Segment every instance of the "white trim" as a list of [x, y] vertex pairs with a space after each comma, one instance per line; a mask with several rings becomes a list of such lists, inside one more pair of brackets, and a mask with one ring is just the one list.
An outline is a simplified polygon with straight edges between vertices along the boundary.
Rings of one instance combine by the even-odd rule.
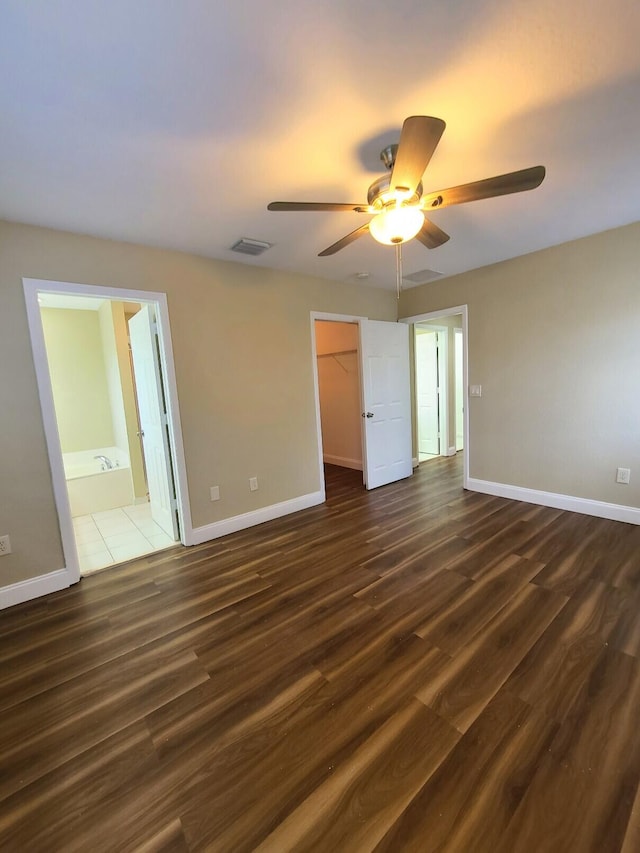
[[[30, 279], [23, 279], [27, 316], [46, 441], [49, 459], [55, 503], [58, 516], [68, 584], [77, 583], [80, 579], [79, 564], [62, 456], [61, 446], [55, 412], [53, 396], [41, 316], [37, 297], [39, 281]], [[27, 582], [26, 590], [31, 589]], [[34, 597], [41, 593], [35, 592]]]
[[0, 610], [29, 601], [36, 598], [68, 588], [72, 584], [78, 582], [74, 574], [66, 569], [61, 569], [11, 584], [0, 589]]
[[80, 579], [79, 565], [63, 465], [61, 447], [55, 411], [41, 316], [37, 297], [39, 292], [90, 296], [124, 302], [138, 302], [155, 305], [163, 373], [168, 406], [168, 417], [176, 484], [181, 540], [185, 545], [192, 544], [192, 528], [180, 418], [166, 293], [45, 280], [22, 278], [29, 329], [51, 472], [55, 503], [58, 514], [68, 585]]
[[325, 454], [324, 457], [324, 463], [336, 465], [337, 466], [349, 468], [355, 470], [363, 470], [363, 465], [362, 460], [353, 459]]
[[419, 467], [419, 458], [417, 457], [413, 457], [412, 460], [412, 466], [414, 469]]
[[199, 544], [293, 513], [321, 504], [325, 501], [324, 489], [316, 492], [264, 507], [239, 515], [193, 529], [193, 539], [192, 544]]
[[463, 346], [463, 371], [464, 417], [463, 478], [463, 488], [469, 488], [469, 480], [471, 439], [469, 425], [468, 371], [468, 306], [465, 304], [451, 307], [447, 307], [434, 311], [402, 318], [399, 318], [398, 322], [414, 324], [429, 320], [460, 314], [462, 318]]
[[[167, 297], [165, 293], [158, 293], [152, 295], [159, 309], [159, 318], [156, 314], [160, 358], [165, 386], [170, 441], [173, 458], [177, 505], [182, 545], [191, 545], [193, 533], [186, 469], [177, 387], [168, 309]], [[136, 301], [128, 298], [120, 301]]]
[[439, 456], [448, 456], [449, 415], [449, 327], [437, 328], [438, 366], [439, 410]]
[[455, 446], [452, 446], [447, 449], [443, 455], [448, 456], [455, 456], [457, 451]]
[[472, 478], [469, 478], [465, 488], [473, 491], [525, 502], [633, 524], [640, 525], [640, 508], [616, 504], [561, 494], [553, 493]]

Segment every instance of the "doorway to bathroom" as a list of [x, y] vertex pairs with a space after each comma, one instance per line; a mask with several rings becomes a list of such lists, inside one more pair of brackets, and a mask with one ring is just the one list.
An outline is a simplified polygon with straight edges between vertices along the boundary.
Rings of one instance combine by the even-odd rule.
[[419, 464], [440, 456], [451, 456], [464, 449], [464, 428], [463, 331], [461, 314], [452, 314], [414, 323], [415, 371], [415, 398], [417, 433], [417, 450]]
[[174, 545], [184, 539], [184, 477], [181, 441], [176, 441], [174, 397], [167, 374], [167, 322], [163, 334], [161, 301], [148, 298], [161, 295], [42, 282], [24, 283], [54, 484], [58, 481], [57, 499], [63, 537], [73, 541], [64, 549], [68, 567], [75, 560], [79, 577]]
[[[414, 384], [413, 393], [415, 421], [414, 450], [416, 464], [430, 465], [435, 456], [429, 456], [419, 463], [419, 412], [420, 404], [418, 375], [421, 369], [418, 337], [437, 330], [441, 350], [438, 354], [438, 404], [439, 428], [438, 457], [451, 457], [458, 454], [462, 458], [463, 488], [469, 488], [469, 467], [471, 439], [468, 404], [468, 305], [460, 305], [440, 310], [401, 318], [401, 322], [413, 327], [414, 357]], [[433, 364], [429, 369], [434, 374]]]

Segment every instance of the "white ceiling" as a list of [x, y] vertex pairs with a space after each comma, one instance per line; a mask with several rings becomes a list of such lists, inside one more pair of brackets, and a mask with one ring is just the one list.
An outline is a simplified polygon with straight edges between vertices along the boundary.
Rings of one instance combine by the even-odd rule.
[[[383, 146], [398, 140], [403, 118], [414, 113], [442, 117], [448, 126], [424, 178], [425, 192], [534, 165], [546, 165], [547, 177], [539, 190], [437, 211], [431, 218], [452, 236], [447, 244], [431, 252], [415, 241], [404, 249], [405, 275], [427, 268], [449, 275], [640, 219], [640, 170], [637, 163], [640, 134], [640, 3], [635, 0], [393, 0], [47, 0], [3, 0], [0, 13], [0, 217], [342, 280], [354, 280], [357, 272], [369, 272], [368, 285], [394, 288], [395, 252], [366, 236], [334, 256], [319, 259], [316, 254], [364, 221], [355, 213], [275, 213], [265, 210], [269, 200], [364, 202], [368, 185], [385, 169], [377, 159]], [[243, 236], [276, 244], [255, 260], [229, 252], [229, 246]]]

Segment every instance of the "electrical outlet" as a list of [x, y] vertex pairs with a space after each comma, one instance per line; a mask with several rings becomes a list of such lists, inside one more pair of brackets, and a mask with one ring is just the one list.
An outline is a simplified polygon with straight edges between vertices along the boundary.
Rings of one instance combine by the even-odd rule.
[[622, 468], [618, 467], [616, 477], [616, 482], [620, 484], [630, 484], [630, 468]]
[[211, 502], [220, 500], [220, 491], [219, 486], [214, 486], [210, 488], [210, 498]]
[[10, 539], [9, 535], [0, 536], [0, 556], [10, 554], [11, 552], [11, 546]]
[[257, 477], [253, 477], [249, 479], [249, 485], [250, 491], [254, 491], [258, 490], [258, 482]]

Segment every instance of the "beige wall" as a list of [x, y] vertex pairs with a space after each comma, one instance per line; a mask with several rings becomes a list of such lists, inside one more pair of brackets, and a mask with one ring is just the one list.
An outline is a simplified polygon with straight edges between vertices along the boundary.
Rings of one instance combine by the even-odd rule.
[[103, 349], [99, 311], [58, 308], [42, 308], [41, 313], [62, 452], [71, 452], [95, 449], [112, 446], [115, 442], [112, 420], [109, 384]]
[[359, 329], [357, 324], [340, 322], [316, 321], [316, 351], [318, 355], [318, 375], [324, 461], [354, 468], [362, 468], [362, 453], [361, 400], [359, 370]]
[[[184, 254], [9, 223], [0, 223], [0, 383], [11, 406], [1, 407], [0, 452], [4, 467], [0, 485], [0, 534], [10, 533], [13, 553], [0, 559], [3, 586], [63, 567], [63, 559], [26, 318], [22, 277], [167, 292], [193, 524], [199, 526], [319, 490], [310, 315], [311, 310], [395, 320], [398, 307], [393, 293], [348, 283], [334, 282]], [[210, 485], [220, 485], [221, 501], [212, 503], [209, 498]], [[259, 478], [260, 490], [250, 493], [247, 482], [252, 475]]]
[[[640, 504], [640, 224], [635, 224], [405, 291], [401, 296], [400, 317], [407, 317], [467, 303], [469, 310], [469, 384], [482, 384], [482, 398], [470, 398], [470, 476], [485, 480], [635, 507]], [[616, 467], [631, 467], [631, 485], [615, 484]]]

